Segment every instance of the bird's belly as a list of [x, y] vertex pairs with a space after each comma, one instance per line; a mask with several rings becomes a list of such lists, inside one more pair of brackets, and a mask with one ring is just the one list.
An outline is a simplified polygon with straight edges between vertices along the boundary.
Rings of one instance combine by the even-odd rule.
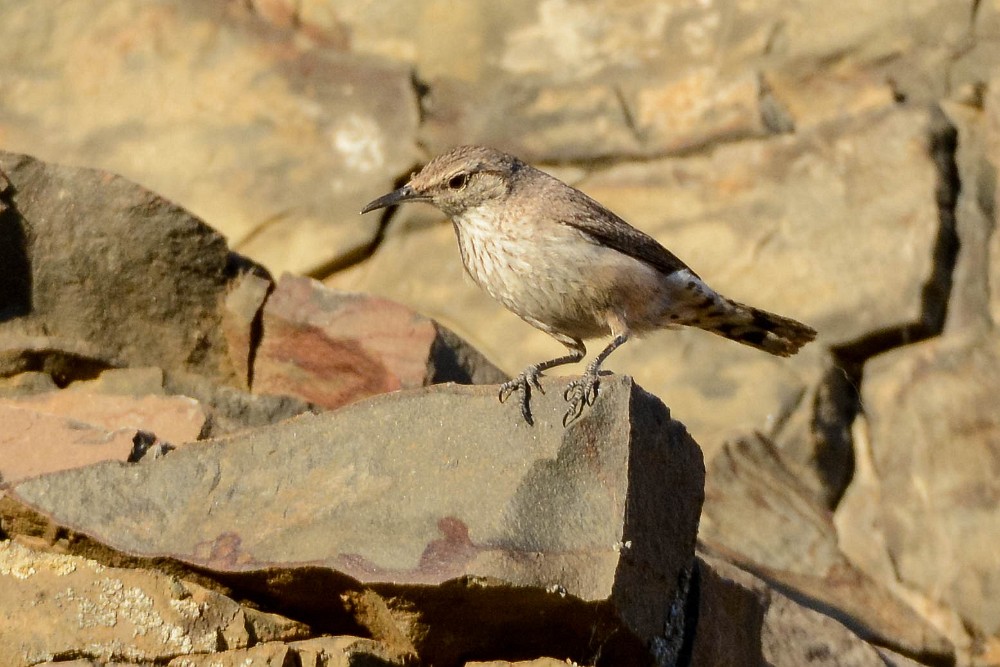
[[578, 239], [518, 239], [496, 235], [486, 238], [459, 236], [463, 260], [471, 277], [495, 299], [523, 319], [544, 330], [584, 339], [610, 334], [609, 314], [632, 325], [644, 319], [642, 311], [649, 308], [651, 291], [658, 274], [652, 267], [619, 252]]

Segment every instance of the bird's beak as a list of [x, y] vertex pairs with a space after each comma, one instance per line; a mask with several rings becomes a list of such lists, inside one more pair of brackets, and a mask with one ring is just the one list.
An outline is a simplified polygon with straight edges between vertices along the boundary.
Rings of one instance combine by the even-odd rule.
[[408, 201], [426, 199], [426, 197], [416, 191], [409, 185], [405, 185], [383, 196], [376, 199], [368, 204], [362, 209], [361, 213], [364, 214], [374, 210], [384, 208]]

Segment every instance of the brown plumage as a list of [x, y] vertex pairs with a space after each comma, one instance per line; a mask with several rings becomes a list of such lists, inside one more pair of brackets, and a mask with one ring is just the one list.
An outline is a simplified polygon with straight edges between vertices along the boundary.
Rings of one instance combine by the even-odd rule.
[[794, 320], [739, 303], [719, 295], [669, 250], [578, 190], [512, 156], [487, 147], [463, 146], [434, 158], [404, 186], [368, 204], [362, 213], [407, 201], [423, 201], [433, 204], [451, 218], [465, 267], [474, 281], [515, 314], [567, 346], [568, 355], [529, 366], [516, 378], [500, 386], [501, 401], [519, 391], [523, 416], [531, 424], [529, 400], [532, 386], [540, 389], [538, 378], [543, 370], [581, 360], [587, 352], [582, 340], [610, 335], [614, 339], [587, 367], [582, 377], [571, 381], [564, 395], [570, 404], [563, 423], [574, 421], [597, 396], [601, 363], [634, 333], [682, 325], [696, 327], [779, 356], [789, 356], [817, 335], [813, 329]]

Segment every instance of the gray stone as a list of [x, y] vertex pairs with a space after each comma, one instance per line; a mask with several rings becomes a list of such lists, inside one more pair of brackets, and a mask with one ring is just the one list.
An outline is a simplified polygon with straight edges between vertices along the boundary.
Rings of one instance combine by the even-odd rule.
[[[705, 480], [699, 448], [659, 402], [622, 377], [608, 376], [594, 407], [567, 430], [560, 425], [565, 403], [553, 383], [533, 400], [536, 427], [526, 426], [514, 405], [498, 405], [494, 388], [445, 385], [382, 396], [324, 415], [299, 417], [286, 423], [179, 450], [159, 459], [134, 465], [100, 465], [21, 483], [13, 493], [23, 501], [114, 549], [134, 554], [166, 554], [222, 572], [298, 564], [330, 567], [382, 591], [401, 629], [426, 661], [446, 665], [475, 645], [500, 657], [560, 628], [560, 649], [582, 661], [595, 623], [601, 628], [590, 649], [609, 642], [628, 655], [672, 629], [668, 613], [682, 573], [690, 566]], [[268, 595], [287, 585], [279, 575]]]
[[818, 612], [801, 606], [750, 574], [718, 559], [700, 557], [698, 561], [699, 593], [696, 628], [692, 648], [691, 665], [730, 665], [734, 667], [766, 665], [797, 667], [804, 665], [828, 665], [832, 667], [884, 667], [884, 663], [876, 650], [835, 620]]
[[164, 374], [164, 392], [186, 396], [197, 400], [209, 413], [209, 420], [202, 434], [203, 437], [217, 437], [236, 431], [278, 423], [304, 413], [320, 411], [316, 407], [297, 397], [285, 395], [257, 395], [232, 387], [217, 384], [200, 375], [180, 372]]
[[886, 585], [860, 571], [841, 553], [832, 515], [784, 462], [779, 451], [768, 441], [758, 436], [728, 443], [709, 464], [704, 507], [699, 538], [703, 548], [710, 549], [768, 581], [770, 585], [802, 605], [832, 616], [864, 640], [939, 664], [950, 664], [954, 659], [954, 648], [949, 640]]
[[198, 372], [222, 382], [235, 382], [235, 374], [220, 329], [220, 301], [239, 270], [220, 235], [179, 207], [125, 179], [98, 171], [49, 165], [26, 156], [0, 152], [0, 168], [11, 185], [0, 196], [9, 207], [0, 224], [4, 234], [24, 237], [19, 247], [28, 274], [29, 291], [15, 295], [19, 316], [0, 321], [0, 334], [66, 339], [99, 349], [96, 359], [107, 359], [110, 365], [141, 365]]

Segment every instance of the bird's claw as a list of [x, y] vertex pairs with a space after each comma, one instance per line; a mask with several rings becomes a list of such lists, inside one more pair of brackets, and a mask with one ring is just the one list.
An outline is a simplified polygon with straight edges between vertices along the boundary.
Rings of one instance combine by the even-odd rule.
[[592, 406], [597, 398], [599, 383], [599, 378], [596, 372], [592, 373], [588, 371], [581, 377], [570, 381], [564, 393], [564, 399], [569, 403], [569, 407], [563, 418], [563, 426], [566, 427], [580, 417], [585, 406]]
[[499, 400], [503, 404], [514, 392], [521, 393], [521, 403], [520, 407], [522, 416], [528, 425], [535, 425], [530, 410], [530, 397], [533, 386], [544, 395], [544, 391], [539, 381], [540, 371], [530, 366], [518, 376], [500, 385], [498, 396]]

